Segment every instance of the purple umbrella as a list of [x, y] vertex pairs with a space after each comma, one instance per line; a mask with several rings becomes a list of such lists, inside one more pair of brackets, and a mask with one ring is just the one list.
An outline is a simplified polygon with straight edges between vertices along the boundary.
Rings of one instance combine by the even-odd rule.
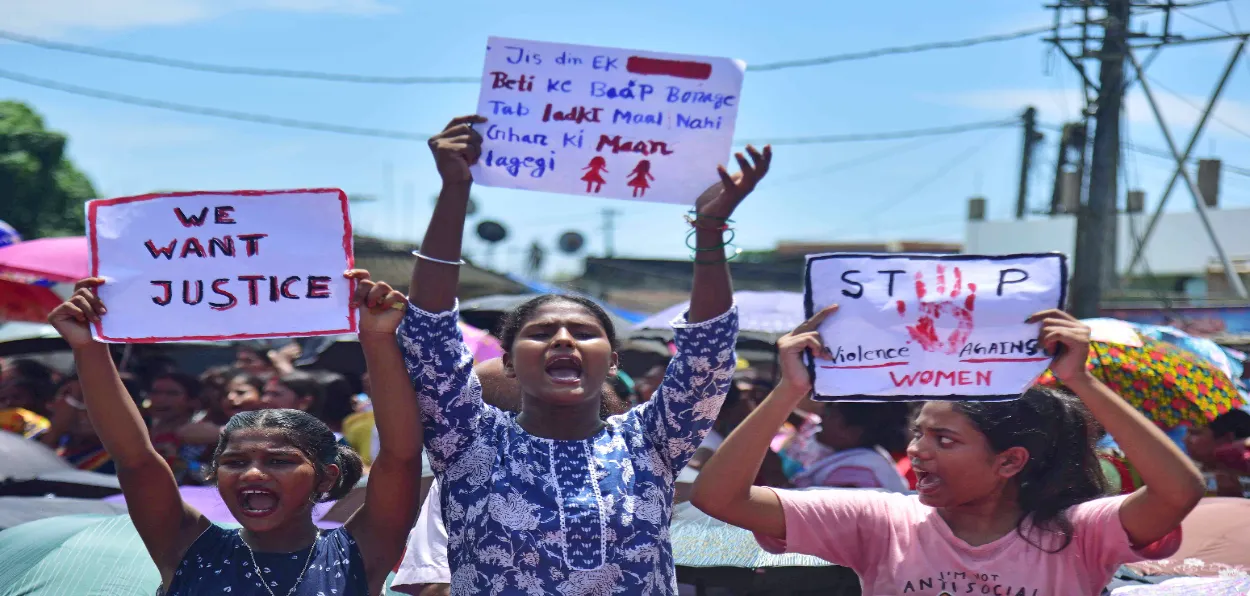
[[[774, 291], [765, 292], [753, 291], [740, 291], [733, 294], [738, 309], [740, 330], [779, 335], [788, 333], [805, 321], [804, 297], [802, 293]], [[667, 330], [673, 320], [689, 309], [689, 301], [668, 308], [640, 322], [635, 328], [642, 329]]]
[[[216, 487], [208, 486], [180, 486], [179, 491], [184, 501], [205, 515], [210, 521], [234, 524], [238, 523], [221, 497]], [[341, 526], [341, 523], [321, 520], [324, 516], [336, 502], [319, 503], [313, 507], [313, 518], [316, 526], [326, 529], [331, 529]], [[115, 495], [103, 500], [118, 503], [125, 503], [124, 495]]]

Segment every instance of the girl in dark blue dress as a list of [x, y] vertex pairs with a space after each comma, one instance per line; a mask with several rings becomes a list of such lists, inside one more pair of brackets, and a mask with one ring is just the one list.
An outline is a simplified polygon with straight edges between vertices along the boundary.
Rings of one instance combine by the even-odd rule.
[[223, 499], [242, 528], [229, 530], [216, 526], [181, 498], [172, 471], [153, 447], [139, 412], [123, 386], [106, 345], [94, 341], [88, 326], [107, 312], [94, 291], [104, 280], [96, 278], [80, 281], [73, 296], [48, 317], [73, 349], [88, 412], [117, 468], [117, 475], [130, 507], [128, 512], [163, 580], [159, 593], [175, 596], [238, 594], [265, 596], [362, 596], [380, 594], [389, 572], [398, 561], [417, 512], [422, 433], [417, 404], [395, 336], [406, 299], [384, 283], [373, 283], [363, 270], [345, 274], [356, 281], [352, 307], [360, 307], [359, 337], [372, 379], [380, 449], [372, 467], [366, 501], [341, 528], [321, 533], [312, 522], [312, 505], [347, 495], [362, 474], [361, 458], [348, 447], [339, 445], [328, 427], [312, 415], [296, 410], [259, 410], [235, 414], [222, 431], [213, 459], [214, 477]]

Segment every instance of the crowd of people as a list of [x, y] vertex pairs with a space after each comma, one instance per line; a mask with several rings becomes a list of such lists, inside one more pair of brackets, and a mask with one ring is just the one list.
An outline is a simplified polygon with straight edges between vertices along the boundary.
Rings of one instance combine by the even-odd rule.
[[[720, 181], [695, 199], [691, 214], [693, 286], [689, 311], [674, 323], [673, 357], [664, 368], [623, 374], [618, 356], [620, 339], [611, 319], [597, 303], [575, 296], [543, 295], [507, 314], [497, 333], [504, 355], [475, 363], [457, 325], [457, 288], [472, 165], [480, 158], [479, 116], [457, 118], [429, 142], [443, 185], [413, 270], [408, 297], [362, 271], [349, 271], [368, 372], [359, 379], [291, 366], [292, 353], [240, 344], [234, 365], [193, 376], [157, 364], [119, 372], [106, 345], [94, 342], [86, 325], [108, 314], [94, 291], [104, 280], [84, 280], [50, 320], [74, 350], [75, 374], [67, 376], [27, 360], [5, 362], [0, 387], [0, 425], [51, 447], [78, 468], [117, 475], [126, 498], [146, 503], [129, 511], [169, 595], [217, 594], [252, 587], [272, 595], [378, 594], [394, 569], [393, 589], [413, 594], [673, 594], [678, 590], [670, 528], [680, 477], [694, 478], [688, 499], [707, 514], [752, 532], [767, 551], [808, 553], [857, 571], [866, 595], [937, 592], [1099, 594], [1120, 564], [1176, 552], [1182, 520], [1207, 492], [1242, 496], [1239, 474], [1249, 475], [1250, 414], [1236, 410], [1189, 434], [1188, 453], [1087, 371], [1089, 328], [1060, 310], [1038, 313], [1039, 343], [1057, 357], [1050, 368], [1071, 392], [1037, 387], [1008, 402], [814, 403], [804, 355], [826, 353], [819, 322], [838, 315], [832, 306], [778, 341], [778, 370], [760, 373], [736, 359], [737, 316], [724, 247], [736, 208], [766, 175], [773, 155], [768, 147], [735, 155], [738, 173], [719, 168]], [[242, 528], [223, 530], [180, 499], [178, 484], [215, 484]], [[312, 505], [341, 497], [367, 474], [365, 503], [340, 529], [319, 531], [311, 518]], [[435, 476], [426, 498], [420, 501], [423, 455]], [[1102, 433], [1113, 435], [1120, 451], [1099, 452], [1095, 444]], [[1217, 480], [1205, 483], [1199, 465]]]

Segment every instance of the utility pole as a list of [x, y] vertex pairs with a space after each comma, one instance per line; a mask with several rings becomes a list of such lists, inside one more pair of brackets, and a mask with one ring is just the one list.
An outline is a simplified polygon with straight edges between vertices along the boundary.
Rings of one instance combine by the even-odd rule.
[[[1177, 166], [1146, 229], [1136, 244], [1126, 274], [1131, 275], [1134, 267], [1144, 259], [1145, 245], [1159, 218], [1168, 195], [1179, 178], [1184, 178], [1208, 237], [1223, 266], [1231, 288], [1243, 300], [1250, 300], [1250, 296], [1213, 227], [1198, 189], [1185, 169], [1192, 150], [1250, 36], [1249, 32], [1224, 32], [1220, 35], [1189, 36], [1173, 30], [1173, 13], [1207, 4], [1206, 0], [1053, 0], [1047, 7], [1055, 10], [1054, 34], [1047, 39], [1079, 73], [1086, 102], [1085, 117], [1095, 122], [1087, 199], [1078, 210], [1076, 247], [1069, 303], [1073, 313], [1080, 317], [1097, 317], [1103, 291], [1118, 286], [1117, 261], [1118, 175], [1120, 152], [1121, 102], [1127, 88], [1137, 83], [1148, 101]], [[1210, 43], [1222, 41], [1238, 42], [1196, 128], [1183, 152], [1175, 143], [1152, 94], [1146, 70], [1163, 48], [1177, 45]], [[1156, 33], [1155, 24], [1141, 31], [1129, 31], [1133, 13], [1162, 14], [1162, 30]], [[1085, 61], [1093, 57], [1100, 62], [1099, 82], [1094, 82], [1087, 74]], [[1101, 47], [1091, 45], [1090, 28], [1103, 27]], [[1133, 65], [1133, 79], [1125, 78], [1126, 63]], [[1072, 12], [1080, 16], [1076, 23], [1064, 23]], [[1139, 61], [1137, 51], [1150, 50], [1145, 58]], [[1071, 34], [1073, 27], [1079, 28], [1078, 34]]]
[[602, 212], [603, 218], [602, 232], [604, 236], [605, 254], [605, 258], [614, 258], [614, 245], [615, 218], [620, 212], [606, 207]]
[[1114, 287], [1116, 276], [1116, 253], [1117, 183], [1120, 148], [1119, 126], [1124, 85], [1124, 64], [1126, 57], [1126, 35], [1131, 12], [1130, 0], [1107, 0], [1103, 42], [1099, 53], [1100, 69], [1088, 198], [1078, 211], [1075, 254], [1070, 296], [1072, 314], [1079, 318], [1099, 317], [1102, 293], [1105, 288]]
[[1021, 161], [1021, 167], [1017, 201], [1016, 210], [1016, 219], [1024, 219], [1028, 211], [1028, 191], [1032, 157], [1035, 145], [1044, 138], [1037, 130], [1036, 123], [1036, 115], [1037, 111], [1035, 107], [1029, 106], [1022, 115], [1022, 120], [1024, 132]]

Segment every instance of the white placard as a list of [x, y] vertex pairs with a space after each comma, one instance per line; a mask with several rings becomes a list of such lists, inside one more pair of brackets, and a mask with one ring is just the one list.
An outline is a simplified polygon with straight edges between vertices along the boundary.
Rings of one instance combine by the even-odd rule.
[[873, 254], [826, 254], [807, 256], [806, 308], [809, 316], [831, 304], [839, 304], [839, 311], [825, 321], [820, 330], [833, 359], [816, 358], [812, 363], [817, 399], [883, 401], [964, 398], [974, 400], [1011, 399], [1021, 395], [1049, 365], [1050, 359], [1036, 342], [1041, 325], [1024, 323], [1034, 313], [1063, 306], [1066, 289], [1066, 262], [1061, 254], [1012, 255], [1006, 256]]
[[704, 189], [719, 180], [715, 167], [729, 160], [745, 65], [736, 60], [490, 37], [488, 42], [477, 114], [490, 120], [477, 128], [484, 138], [481, 158], [473, 170], [474, 180], [483, 185], [581, 195], [690, 205]]
[[98, 292], [108, 311], [92, 331], [99, 341], [125, 343], [246, 339], [355, 333], [357, 321], [349, 307], [351, 284], [342, 273], [353, 266], [352, 235], [346, 195], [336, 188], [280, 191], [184, 192], [90, 201], [86, 206], [92, 275], [107, 280]]

